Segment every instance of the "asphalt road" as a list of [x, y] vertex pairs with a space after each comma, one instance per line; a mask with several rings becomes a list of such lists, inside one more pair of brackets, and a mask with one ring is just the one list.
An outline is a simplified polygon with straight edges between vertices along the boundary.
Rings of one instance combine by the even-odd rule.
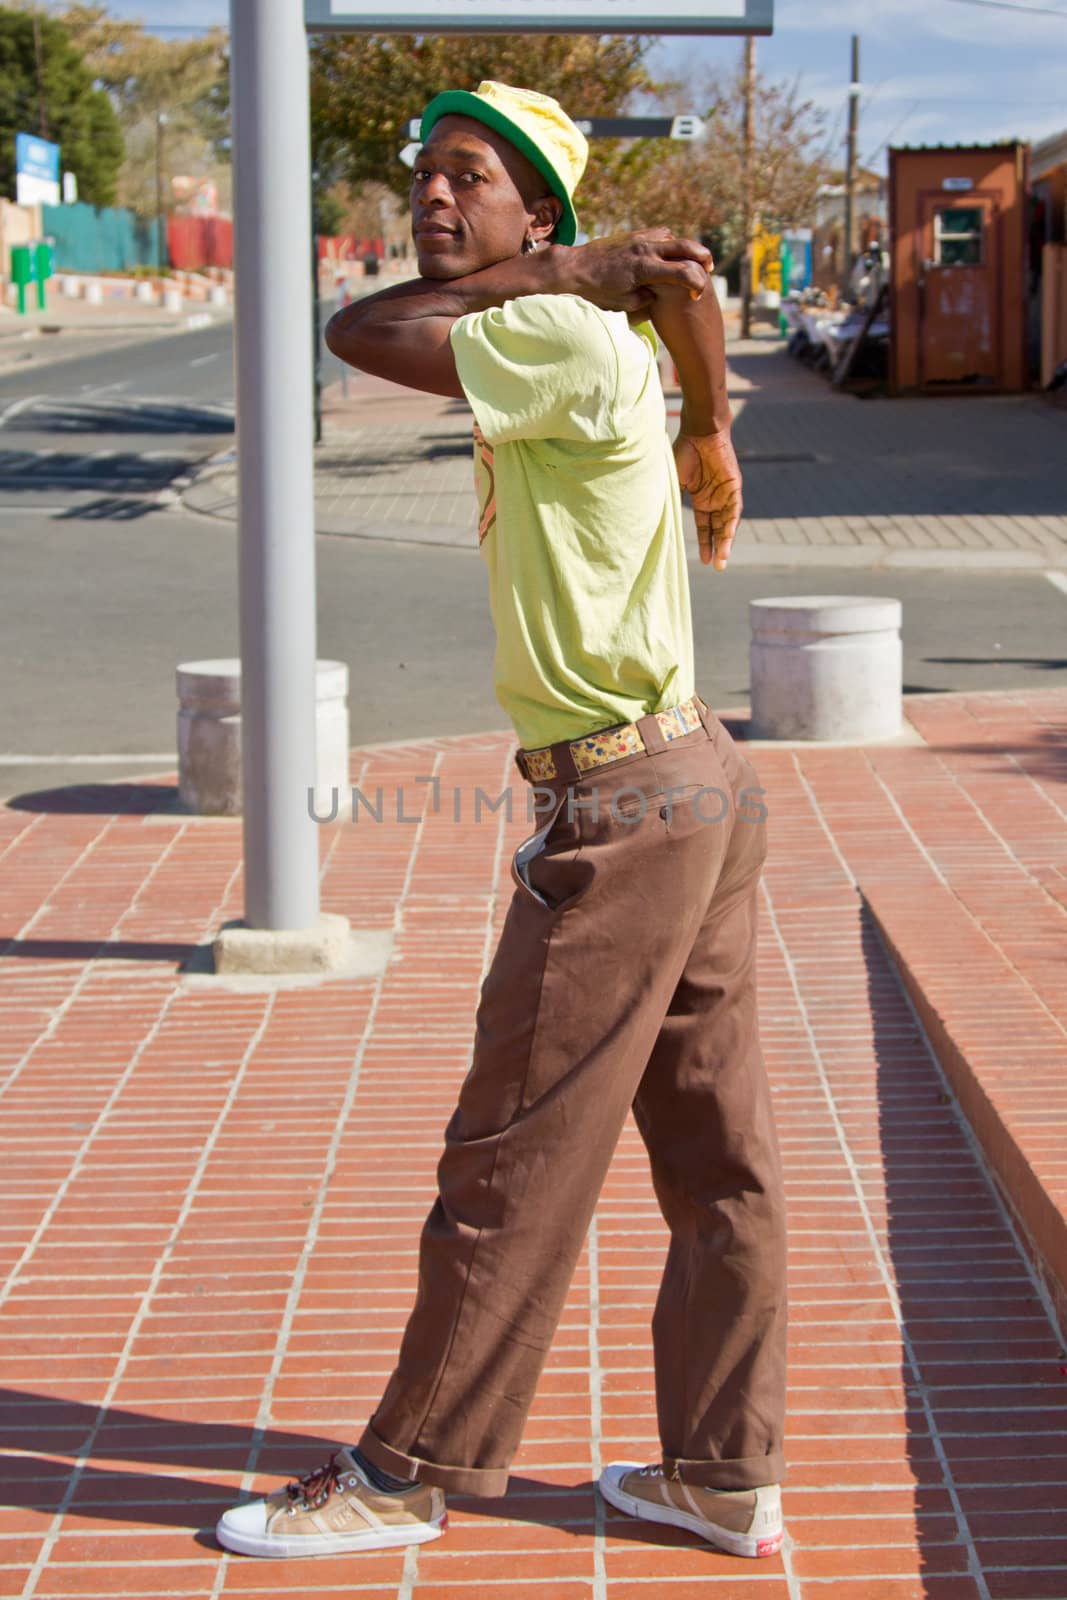
[[[236, 544], [234, 526], [182, 511], [170, 486], [202, 458], [232, 445], [232, 376], [229, 329], [218, 327], [105, 349], [74, 348], [69, 359], [0, 375], [0, 797], [24, 796], [58, 786], [174, 770], [175, 667], [181, 661], [236, 654]], [[506, 723], [491, 690], [492, 637], [482, 565], [476, 551], [319, 537], [319, 653], [350, 666], [352, 743], [499, 728]], [[694, 565], [692, 575], [699, 687], [712, 704], [724, 709], [747, 699], [748, 600], [762, 595], [839, 592], [898, 596], [904, 604], [905, 689], [909, 692], [1053, 685], [1067, 674], [1067, 596], [1039, 574], [896, 572], [740, 568], [721, 576]]]

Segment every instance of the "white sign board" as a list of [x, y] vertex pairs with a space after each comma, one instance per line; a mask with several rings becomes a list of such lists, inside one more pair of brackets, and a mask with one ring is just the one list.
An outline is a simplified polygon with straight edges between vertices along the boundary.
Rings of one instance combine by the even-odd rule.
[[392, 7], [379, 0], [305, 0], [305, 19], [309, 29], [395, 33], [530, 33], [534, 32], [648, 34], [771, 34], [774, 0], [657, 0], [615, 0], [444, 0], [394, 0]]
[[43, 204], [56, 205], [60, 204], [60, 148], [57, 144], [20, 131], [16, 136], [16, 203], [23, 205]]

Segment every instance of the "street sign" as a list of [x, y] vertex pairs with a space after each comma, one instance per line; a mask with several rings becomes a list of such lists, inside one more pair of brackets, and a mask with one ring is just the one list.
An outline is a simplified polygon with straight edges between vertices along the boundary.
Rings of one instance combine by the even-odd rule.
[[[576, 125], [587, 138], [666, 138], [690, 141], [702, 138], [706, 132], [703, 120], [694, 114], [671, 118], [603, 117], [576, 120]], [[410, 119], [407, 128], [408, 138], [418, 141], [421, 136], [421, 118]], [[410, 149], [413, 156], [416, 152], [417, 146]]]
[[379, 0], [305, 0], [305, 18], [308, 29], [398, 33], [460, 34], [483, 33], [566, 33], [767, 35], [773, 31], [774, 0], [659, 0], [659, 10], [655, 0], [446, 0], [396, 0], [392, 7]]
[[60, 201], [60, 145], [29, 134], [16, 133], [16, 203], [23, 205], [43, 204], [58, 205]]

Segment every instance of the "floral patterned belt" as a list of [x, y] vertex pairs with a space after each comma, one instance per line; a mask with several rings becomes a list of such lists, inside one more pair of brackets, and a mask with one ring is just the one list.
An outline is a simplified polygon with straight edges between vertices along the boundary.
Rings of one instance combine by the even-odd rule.
[[[516, 760], [525, 777], [532, 782], [553, 780], [559, 776], [555, 751], [568, 746], [576, 768], [581, 773], [645, 751], [647, 747], [638, 723], [628, 723], [608, 728], [578, 739], [532, 750], [519, 750]], [[692, 697], [676, 707], [653, 714], [665, 741], [671, 741], [696, 731], [702, 725], [698, 697]]]

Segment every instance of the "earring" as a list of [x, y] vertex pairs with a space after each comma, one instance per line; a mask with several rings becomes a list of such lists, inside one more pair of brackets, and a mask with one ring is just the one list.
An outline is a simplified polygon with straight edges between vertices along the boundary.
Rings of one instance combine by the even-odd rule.
[[531, 236], [527, 235], [523, 242], [522, 253], [527, 254], [536, 252], [538, 246], [536, 242]]

